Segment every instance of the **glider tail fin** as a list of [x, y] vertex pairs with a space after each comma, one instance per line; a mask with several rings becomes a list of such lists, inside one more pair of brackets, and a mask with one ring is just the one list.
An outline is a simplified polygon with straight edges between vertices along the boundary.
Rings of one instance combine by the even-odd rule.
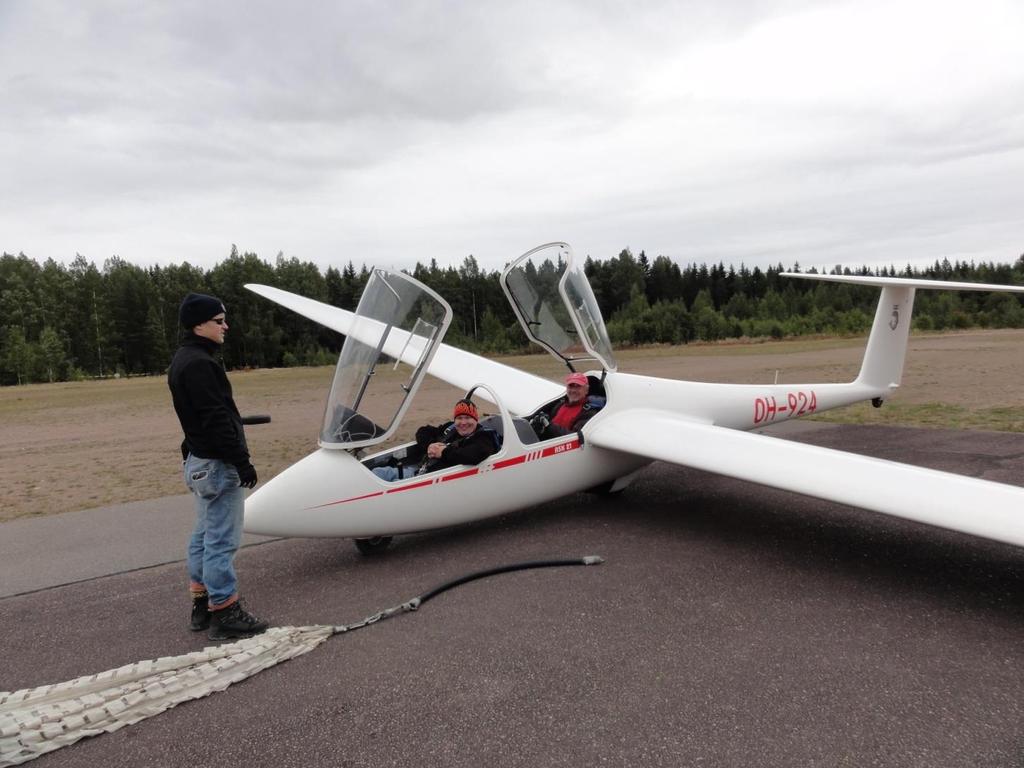
[[881, 288], [881, 293], [861, 369], [855, 382], [878, 391], [880, 398], [900, 385], [908, 341], [916, 289], [975, 291], [1024, 292], [1024, 286], [944, 281], [910, 278], [880, 277], [856, 275], [829, 275], [810, 273], [781, 273], [785, 276], [829, 282], [851, 283]]
[[891, 391], [900, 385], [905, 360], [916, 288], [912, 286], [887, 284], [883, 286], [860, 371], [855, 382], [880, 390]]

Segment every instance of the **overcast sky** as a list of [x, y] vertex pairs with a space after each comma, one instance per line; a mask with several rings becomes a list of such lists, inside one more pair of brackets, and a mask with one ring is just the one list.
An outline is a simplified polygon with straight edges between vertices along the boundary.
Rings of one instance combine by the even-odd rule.
[[278, 252], [322, 265], [362, 264], [401, 268], [430, 259], [457, 265], [471, 253], [489, 270], [542, 242], [565, 239], [580, 254], [609, 259], [625, 247], [679, 261], [816, 266], [928, 263], [940, 258], [1012, 262], [1024, 252], [1024, 6], [1020, 0], [865, 0], [825, 2], [746, 0], [531, 2], [195, 2], [0, 0], [0, 251], [68, 262], [79, 252], [99, 264], [113, 254], [142, 265], [188, 262], [208, 267], [228, 256], [232, 244], [272, 261]]

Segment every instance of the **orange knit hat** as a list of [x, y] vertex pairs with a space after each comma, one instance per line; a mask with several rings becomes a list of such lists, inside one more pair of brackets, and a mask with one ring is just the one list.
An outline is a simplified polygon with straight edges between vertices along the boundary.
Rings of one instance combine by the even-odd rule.
[[478, 411], [476, 407], [472, 402], [465, 400], [459, 400], [455, 405], [453, 414], [453, 418], [463, 415], [471, 416], [475, 421], [479, 421]]

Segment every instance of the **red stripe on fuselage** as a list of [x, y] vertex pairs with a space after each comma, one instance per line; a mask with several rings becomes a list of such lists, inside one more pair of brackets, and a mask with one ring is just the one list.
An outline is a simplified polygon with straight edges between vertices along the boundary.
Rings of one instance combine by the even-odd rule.
[[493, 469], [496, 470], [523, 463], [527, 460], [527, 455], [522, 455], [498, 462], [493, 465]]
[[579, 448], [579, 440], [574, 440], [569, 442], [549, 447], [543, 450], [540, 456], [542, 458], [563, 453], [574, 450]]
[[[497, 462], [492, 466], [492, 470], [498, 470], [537, 459], [565, 453], [579, 449], [580, 443], [577, 438], [568, 442], [548, 447], [539, 452], [532, 452], [507, 459]], [[371, 493], [327, 503], [312, 507], [313, 509], [356, 501], [377, 496], [425, 487], [435, 483], [435, 477], [427, 480]], [[472, 476], [481, 473], [480, 468], [473, 468], [439, 478], [440, 483]]]
[[379, 491], [359, 496], [341, 500], [330, 502], [312, 507], [312, 509], [345, 503], [364, 499], [377, 496], [384, 495], [384, 491]]
[[478, 468], [473, 468], [465, 471], [442, 477], [440, 482], [446, 482], [459, 479], [480, 473]]
[[434, 480], [433, 478], [421, 482], [399, 487], [390, 489], [385, 492], [389, 494], [398, 492], [422, 487], [433, 484]]

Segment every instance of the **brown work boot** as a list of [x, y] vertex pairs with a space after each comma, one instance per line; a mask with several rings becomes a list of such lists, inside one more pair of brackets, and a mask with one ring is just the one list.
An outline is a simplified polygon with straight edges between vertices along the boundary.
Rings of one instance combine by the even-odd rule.
[[208, 635], [209, 640], [223, 640], [247, 638], [265, 631], [270, 623], [245, 611], [241, 605], [241, 601], [236, 601], [226, 608], [210, 612], [210, 623]]

